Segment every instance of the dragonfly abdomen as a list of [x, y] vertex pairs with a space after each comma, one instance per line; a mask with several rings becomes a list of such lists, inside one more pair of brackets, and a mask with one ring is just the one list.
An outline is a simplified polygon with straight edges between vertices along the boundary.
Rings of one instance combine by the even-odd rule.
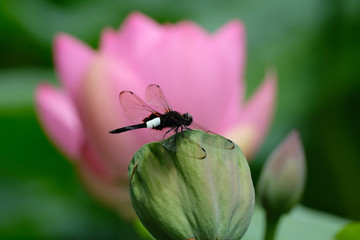
[[147, 124], [145, 123], [141, 123], [143, 124], [140, 124], [124, 127], [112, 130], [113, 131], [109, 131], [109, 133], [114, 134], [120, 133], [132, 130], [143, 128], [147, 128]]

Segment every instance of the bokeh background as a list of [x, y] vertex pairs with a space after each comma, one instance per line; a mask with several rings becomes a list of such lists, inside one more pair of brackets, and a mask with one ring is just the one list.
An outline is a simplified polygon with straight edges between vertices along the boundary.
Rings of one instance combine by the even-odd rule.
[[273, 124], [264, 144], [251, 165], [255, 182], [263, 162], [272, 149], [295, 127], [300, 131], [307, 156], [308, 174], [306, 189], [302, 201], [303, 205], [349, 219], [360, 220], [360, 59], [360, 0], [314, 0], [292, 1], [283, 0], [177, 1], [156, 0], [152, 1], [138, 0], [134, 1], [58, 0], [1, 0], [0, 7], [0, 235], [5, 238], [43, 239], [140, 239], [130, 225], [117, 217], [115, 213], [96, 202], [83, 187], [72, 166], [46, 138], [37, 120], [34, 109], [34, 88], [41, 81], [45, 80], [57, 84], [57, 78], [52, 59], [52, 41], [57, 32], [67, 32], [96, 48], [98, 43], [101, 30], [106, 26], [117, 28], [131, 11], [140, 11], [160, 22], [175, 22], [185, 19], [194, 21], [212, 32], [231, 19], [238, 18], [245, 22], [247, 37], [246, 86], [249, 97], [260, 84], [266, 69], [277, 68], [279, 80], [278, 99]]

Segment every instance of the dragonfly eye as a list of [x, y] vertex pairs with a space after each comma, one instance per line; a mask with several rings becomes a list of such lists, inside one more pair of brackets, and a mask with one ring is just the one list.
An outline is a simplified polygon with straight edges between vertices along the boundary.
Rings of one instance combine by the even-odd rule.
[[192, 116], [188, 113], [186, 113], [182, 115], [184, 120], [184, 124], [187, 126], [189, 126], [192, 122], [193, 121]]

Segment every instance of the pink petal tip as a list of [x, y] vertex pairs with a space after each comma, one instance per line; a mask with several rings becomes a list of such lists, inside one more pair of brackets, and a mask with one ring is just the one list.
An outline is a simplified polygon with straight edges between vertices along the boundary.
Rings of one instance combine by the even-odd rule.
[[81, 124], [74, 106], [69, 97], [63, 92], [47, 84], [42, 84], [37, 87], [35, 94], [38, 115], [46, 131], [50, 137], [60, 148], [66, 155], [73, 159], [79, 158], [81, 146], [83, 140], [83, 134]]

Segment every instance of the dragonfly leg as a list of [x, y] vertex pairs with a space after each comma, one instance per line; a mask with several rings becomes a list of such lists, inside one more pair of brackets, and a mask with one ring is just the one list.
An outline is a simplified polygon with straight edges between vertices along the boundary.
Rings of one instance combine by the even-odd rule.
[[181, 131], [184, 137], [190, 142], [191, 142], [191, 139], [185, 134], [184, 133], [184, 129], [188, 130], [192, 130], [186, 126], [181, 126]]
[[[174, 133], [175, 131], [174, 135], [174, 139], [175, 143], [176, 143], [177, 138], [176, 140], [178, 131], [179, 128], [175, 128]], [[173, 127], [172, 131], [174, 129]]]
[[[171, 129], [166, 132], [163, 137], [163, 139], [165, 139], [167, 134], [171, 132], [173, 129], [172, 127]], [[177, 133], [177, 131], [174, 132]]]

